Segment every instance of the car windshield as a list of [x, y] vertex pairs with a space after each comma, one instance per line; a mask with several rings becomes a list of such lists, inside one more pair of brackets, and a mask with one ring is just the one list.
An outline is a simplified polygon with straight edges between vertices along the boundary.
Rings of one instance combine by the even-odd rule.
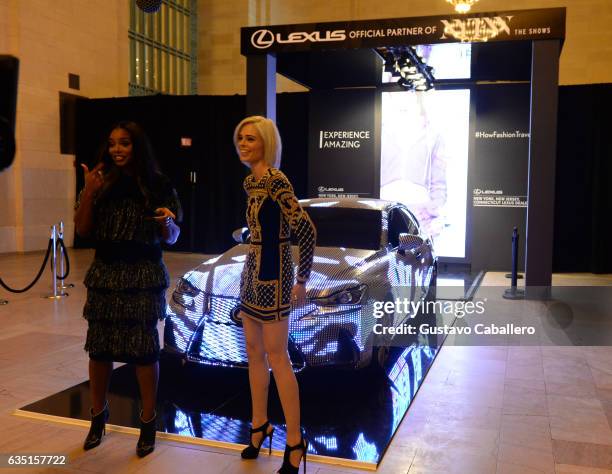
[[381, 211], [373, 209], [361, 209], [334, 207], [307, 207], [305, 209], [311, 218], [317, 230], [317, 247], [340, 247], [373, 250], [379, 250], [381, 239]]

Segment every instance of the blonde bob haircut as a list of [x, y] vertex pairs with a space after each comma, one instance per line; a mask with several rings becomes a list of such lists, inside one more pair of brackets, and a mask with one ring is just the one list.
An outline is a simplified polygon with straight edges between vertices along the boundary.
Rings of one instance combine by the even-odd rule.
[[267, 165], [275, 168], [279, 168], [281, 160], [282, 145], [280, 136], [277, 127], [273, 121], [262, 116], [251, 116], [244, 119], [236, 126], [233, 137], [233, 141], [237, 152], [239, 155], [238, 135], [244, 126], [250, 124], [254, 126], [262, 139], [264, 146], [264, 159]]

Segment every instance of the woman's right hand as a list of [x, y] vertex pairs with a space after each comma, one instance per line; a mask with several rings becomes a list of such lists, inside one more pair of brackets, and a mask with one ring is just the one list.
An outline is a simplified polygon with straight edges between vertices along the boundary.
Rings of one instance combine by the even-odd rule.
[[93, 196], [95, 196], [100, 190], [104, 184], [103, 163], [99, 163], [90, 171], [86, 164], [81, 164], [82, 169], [83, 168], [85, 184], [85, 191]]

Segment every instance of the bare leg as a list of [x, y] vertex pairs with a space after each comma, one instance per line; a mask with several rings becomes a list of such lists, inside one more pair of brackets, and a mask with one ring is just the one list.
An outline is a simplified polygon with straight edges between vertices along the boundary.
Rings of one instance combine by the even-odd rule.
[[99, 361], [89, 359], [90, 394], [92, 406], [93, 415], [100, 413], [105, 407], [108, 389], [113, 368], [113, 362]]
[[136, 374], [138, 381], [142, 403], [142, 419], [146, 421], [150, 420], [155, 414], [156, 401], [159, 375], [159, 362], [154, 362], [156, 363], [145, 365], [136, 365]]
[[[280, 322], [263, 325], [263, 335], [264, 345], [279, 393], [287, 428], [287, 444], [291, 446], [299, 444], [301, 439], [300, 422], [300, 409], [299, 390], [296, 378], [292, 368], [288, 350], [288, 319]], [[302, 450], [296, 450], [291, 453], [291, 462], [294, 466], [298, 465]]]
[[[264, 424], [268, 419], [267, 411], [268, 399], [268, 393], [270, 378], [268, 361], [265, 353], [262, 332], [262, 324], [253, 320], [241, 313], [248, 357], [248, 368], [252, 407], [252, 427], [256, 428]], [[265, 433], [258, 432], [252, 435], [252, 441], [255, 446], [258, 446]]]

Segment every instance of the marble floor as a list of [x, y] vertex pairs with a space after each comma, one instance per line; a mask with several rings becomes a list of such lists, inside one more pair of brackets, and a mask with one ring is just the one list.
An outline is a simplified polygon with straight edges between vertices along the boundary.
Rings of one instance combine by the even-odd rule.
[[[612, 473], [612, 347], [527, 346], [455, 346], [445, 343], [376, 472], [386, 473]], [[96, 450], [84, 452], [81, 447], [87, 428], [13, 416], [15, 409], [77, 384], [87, 379], [87, 355], [82, 349], [86, 323], [80, 316], [85, 294], [81, 281], [92, 256], [90, 250], [70, 250], [72, 271], [69, 280], [76, 284], [67, 298], [56, 301], [41, 298], [49, 291], [50, 274], [46, 271], [43, 280], [26, 293], [14, 295], [0, 289], [0, 297], [10, 301], [0, 309], [0, 454], [31, 453], [64, 454], [69, 457], [69, 466], [55, 469], [61, 472], [97, 472], [274, 473], [280, 464], [281, 458], [262, 456], [256, 461], [243, 462], [235, 450], [189, 444], [171, 440], [159, 440], [155, 452], [144, 459], [137, 458], [134, 451], [137, 437], [129, 433], [111, 432]], [[0, 255], [0, 277], [12, 287], [24, 286], [32, 280], [42, 260], [42, 252]], [[554, 285], [612, 285], [612, 276], [578, 275], [555, 275]], [[166, 261], [174, 279], [203, 259], [199, 254], [167, 254]], [[308, 462], [308, 472], [318, 474], [356, 473], [365, 471]], [[500, 294], [498, 303], [501, 313], [515, 314], [522, 304], [527, 312], [533, 303], [503, 301]], [[488, 273], [482, 286], [508, 285], [502, 274]], [[15, 468], [16, 472], [50, 472], [54, 469]]]

